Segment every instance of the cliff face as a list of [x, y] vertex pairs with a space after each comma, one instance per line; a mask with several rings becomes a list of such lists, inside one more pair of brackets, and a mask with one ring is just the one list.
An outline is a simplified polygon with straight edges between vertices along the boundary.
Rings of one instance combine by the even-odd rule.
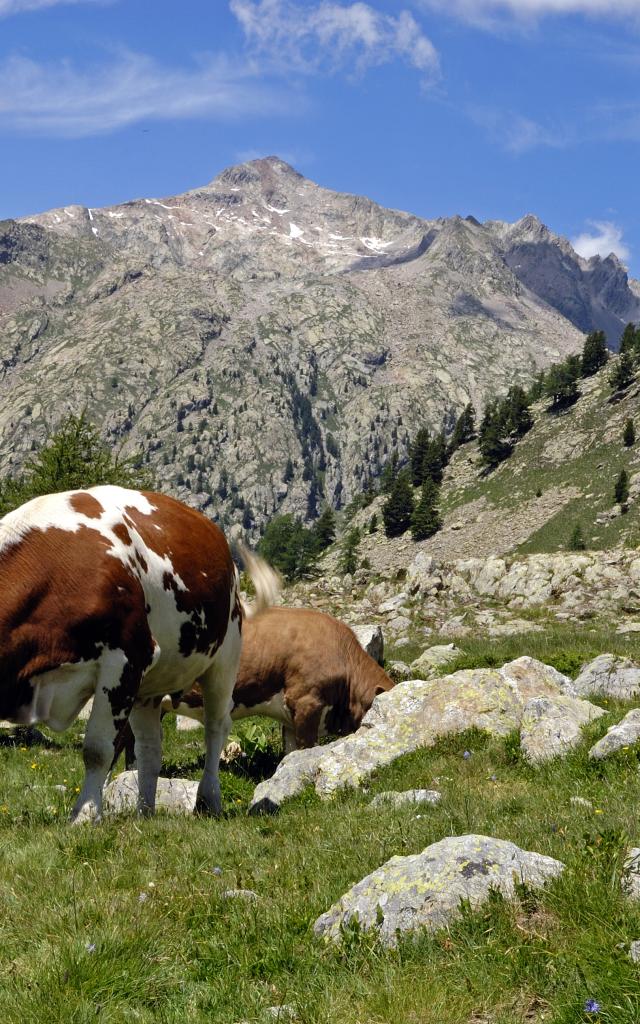
[[[86, 409], [108, 436], [128, 450], [144, 449], [159, 486], [200, 507], [210, 506], [224, 522], [249, 528], [277, 512], [311, 513], [323, 499], [338, 505], [356, 494], [422, 422], [437, 427], [471, 399], [479, 408], [487, 397], [582, 346], [581, 330], [624, 323], [638, 313], [638, 299], [616, 259], [584, 261], [532, 217], [511, 226], [458, 218], [430, 221], [381, 207], [366, 198], [327, 191], [273, 157], [227, 169], [207, 186], [170, 199], [142, 199], [100, 210], [73, 206], [0, 225], [0, 472], [11, 472], [66, 412]], [[284, 472], [290, 458], [294, 476]]]

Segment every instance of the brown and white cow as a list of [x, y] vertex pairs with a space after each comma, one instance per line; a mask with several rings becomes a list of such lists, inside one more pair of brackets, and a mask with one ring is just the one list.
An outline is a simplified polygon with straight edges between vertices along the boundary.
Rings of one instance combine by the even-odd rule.
[[[244, 623], [241, 659], [233, 695], [232, 720], [261, 714], [279, 721], [283, 727], [285, 752], [314, 745], [325, 735], [346, 735], [356, 730], [377, 695], [392, 688], [392, 680], [361, 646], [352, 630], [348, 626], [329, 615], [313, 609], [269, 607]], [[181, 698], [174, 696], [163, 701], [163, 709], [204, 721], [203, 692], [198, 685]]]
[[115, 741], [128, 719], [132, 723], [139, 774], [139, 810], [152, 814], [161, 759], [161, 698], [168, 693], [180, 695], [200, 680], [206, 745], [205, 769], [198, 789], [198, 810], [220, 811], [219, 758], [230, 727], [229, 709], [240, 655], [242, 617], [236, 570], [223, 532], [203, 515], [169, 497], [112, 486], [100, 487], [38, 497], [5, 516], [0, 522], [0, 717], [21, 725], [43, 722], [59, 732], [69, 727], [90, 697], [94, 697], [83, 746], [85, 780], [71, 816], [77, 822], [100, 817], [103, 786], [113, 758]]

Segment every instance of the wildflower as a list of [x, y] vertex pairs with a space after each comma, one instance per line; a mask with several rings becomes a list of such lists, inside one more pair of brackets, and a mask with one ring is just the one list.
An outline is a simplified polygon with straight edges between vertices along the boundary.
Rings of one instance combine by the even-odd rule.
[[155, 888], [155, 883], [152, 881], [151, 880], [148, 884], [148, 887], [151, 888]]
[[7, 805], [2, 805], [0, 808], [0, 812], [4, 813], [8, 813], [9, 809]]
[[75, 787], [75, 792], [78, 793], [80, 792], [80, 787]]
[[490, 781], [495, 782], [497, 781], [497, 776], [494, 774], [493, 773], [490, 777]]
[[34, 762], [34, 763], [31, 764], [31, 769], [37, 769], [38, 765], [38, 764]]
[[85, 949], [87, 953], [91, 954], [95, 952], [96, 948], [96, 944], [87, 941], [85, 944]]
[[218, 866], [215, 866], [212, 870], [212, 874], [216, 876], [218, 876], [222, 875], [222, 868]]
[[589, 999], [585, 1001], [584, 1010], [587, 1013], [591, 1014], [595, 1014], [599, 1013], [601, 1008], [599, 1003], [593, 999]]
[[472, 755], [471, 751], [465, 750], [463, 754], [463, 758], [466, 760], [470, 759]]
[[138, 901], [141, 903], [145, 902], [148, 898], [148, 894], [146, 892], [142, 892], [139, 894]]
[[597, 808], [593, 810], [595, 814], [602, 814], [605, 812], [601, 809]]

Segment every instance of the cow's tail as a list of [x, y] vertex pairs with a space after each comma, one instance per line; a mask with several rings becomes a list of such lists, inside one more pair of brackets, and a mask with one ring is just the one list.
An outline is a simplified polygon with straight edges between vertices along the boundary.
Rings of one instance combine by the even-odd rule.
[[276, 603], [282, 590], [282, 578], [278, 572], [263, 559], [242, 543], [238, 543], [238, 550], [255, 590], [255, 598], [249, 605], [246, 601], [241, 601], [244, 616], [249, 619], [254, 617], [268, 607]]

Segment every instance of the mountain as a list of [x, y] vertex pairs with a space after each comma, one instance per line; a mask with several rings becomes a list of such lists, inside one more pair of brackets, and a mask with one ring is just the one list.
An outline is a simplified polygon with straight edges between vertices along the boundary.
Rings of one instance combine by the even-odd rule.
[[160, 487], [200, 507], [211, 507], [225, 524], [251, 528], [277, 512], [311, 515], [324, 499], [340, 506], [376, 477], [394, 449], [403, 452], [417, 425], [449, 422], [469, 399], [478, 407], [489, 397], [581, 347], [585, 330], [604, 325], [614, 342], [626, 320], [640, 318], [640, 291], [615, 258], [583, 260], [531, 215], [513, 225], [457, 217], [430, 221], [380, 206], [368, 199], [323, 189], [274, 156], [227, 169], [206, 186], [168, 199], [143, 198], [102, 210], [71, 206], [0, 225], [0, 472], [14, 472], [64, 413], [83, 409], [125, 451], [143, 450]]

